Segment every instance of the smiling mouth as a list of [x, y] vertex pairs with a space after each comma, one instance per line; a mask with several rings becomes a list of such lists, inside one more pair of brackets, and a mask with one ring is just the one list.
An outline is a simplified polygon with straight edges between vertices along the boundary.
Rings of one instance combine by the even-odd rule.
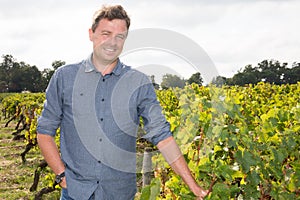
[[114, 52], [116, 52], [116, 49], [114, 48], [104, 48], [105, 51], [113, 53]]

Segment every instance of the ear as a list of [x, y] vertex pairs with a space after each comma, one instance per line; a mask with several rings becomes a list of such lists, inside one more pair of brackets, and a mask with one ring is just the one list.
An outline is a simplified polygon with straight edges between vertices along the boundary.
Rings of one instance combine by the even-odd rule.
[[93, 39], [93, 32], [91, 28], [89, 30], [89, 38], [91, 42]]

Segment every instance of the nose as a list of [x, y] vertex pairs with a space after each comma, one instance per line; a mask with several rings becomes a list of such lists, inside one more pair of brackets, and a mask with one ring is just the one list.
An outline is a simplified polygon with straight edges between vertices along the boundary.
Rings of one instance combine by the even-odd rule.
[[118, 41], [117, 42], [117, 37], [110, 37], [108, 41], [109, 44], [112, 45], [117, 45]]

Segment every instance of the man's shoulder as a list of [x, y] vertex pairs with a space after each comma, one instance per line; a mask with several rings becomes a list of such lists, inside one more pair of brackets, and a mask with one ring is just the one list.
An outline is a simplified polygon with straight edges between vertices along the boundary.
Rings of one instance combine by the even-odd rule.
[[134, 76], [139, 77], [143, 79], [147, 79], [149, 78], [148, 75], [147, 75], [143, 72], [135, 68], [133, 68], [129, 66], [125, 66], [124, 69], [125, 67], [125, 74], [128, 76]]
[[137, 69], [130, 66], [123, 65], [123, 71], [121, 80], [123, 81], [122, 83], [126, 85], [136, 85], [134, 86], [141, 85], [149, 85], [151, 82], [149, 76], [147, 75], [143, 72]]
[[77, 71], [80, 67], [81, 65], [82, 67], [83, 61], [80, 62], [69, 64], [64, 65], [60, 67], [56, 70], [58, 74], [59, 73], [68, 73], [72, 71]]
[[76, 75], [80, 67], [82, 66], [83, 62], [82, 60], [81, 62], [69, 64], [64, 65], [56, 69], [53, 76], [57, 79], [66, 79], [70, 80], [76, 77]]
[[130, 67], [132, 66], [124, 65], [123, 63], [123, 70], [126, 72], [128, 72], [132, 74], [140, 76], [146, 78], [148, 78], [148, 75], [147, 75], [143, 72], [139, 70], [136, 68]]

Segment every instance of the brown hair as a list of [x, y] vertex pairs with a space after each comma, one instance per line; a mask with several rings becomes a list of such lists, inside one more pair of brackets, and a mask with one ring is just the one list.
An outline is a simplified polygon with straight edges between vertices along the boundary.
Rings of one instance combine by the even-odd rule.
[[93, 19], [93, 23], [91, 28], [94, 33], [100, 21], [100, 20], [105, 18], [106, 19], [111, 20], [116, 19], [120, 19], [125, 20], [127, 25], [127, 29], [129, 29], [130, 25], [130, 19], [123, 7], [120, 5], [115, 5], [113, 6], [103, 6], [102, 8], [95, 12]]

